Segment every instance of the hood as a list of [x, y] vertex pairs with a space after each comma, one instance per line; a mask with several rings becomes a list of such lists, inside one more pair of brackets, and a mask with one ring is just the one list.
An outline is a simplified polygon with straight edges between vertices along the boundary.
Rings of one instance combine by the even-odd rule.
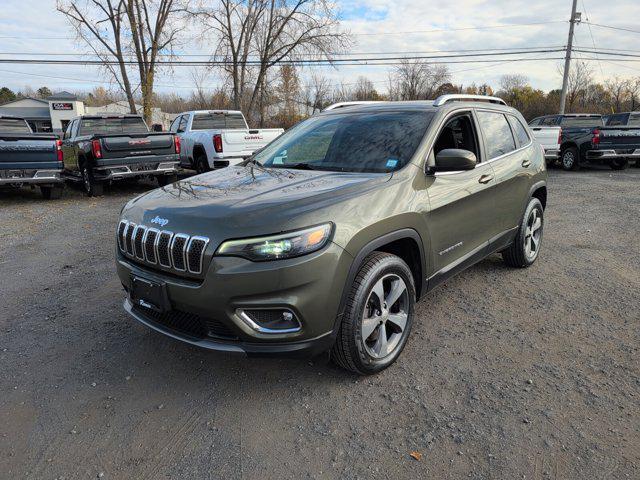
[[[251, 165], [245, 166], [233, 166], [189, 178], [150, 192], [129, 202], [123, 210], [123, 218], [150, 226], [152, 218], [159, 217], [167, 230], [192, 234], [210, 235], [214, 232], [230, 238], [260, 234], [274, 233], [304, 226], [295, 220], [309, 213], [364, 194], [372, 189], [385, 183], [391, 178], [391, 174], [351, 173], [264, 168]], [[319, 217], [313, 223], [322, 223], [333, 219]]]

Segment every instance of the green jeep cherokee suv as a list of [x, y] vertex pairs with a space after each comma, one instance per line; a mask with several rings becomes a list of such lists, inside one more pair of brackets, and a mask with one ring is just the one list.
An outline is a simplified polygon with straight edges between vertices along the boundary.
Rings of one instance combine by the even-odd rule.
[[230, 167], [186, 179], [132, 199], [123, 209], [117, 231], [117, 272], [127, 293], [124, 308], [140, 322], [167, 335], [209, 349], [250, 354], [316, 354], [328, 350], [336, 363], [359, 374], [381, 371], [396, 360], [409, 338], [417, 300], [443, 281], [494, 252], [500, 252], [508, 266], [527, 267], [537, 259], [540, 249], [547, 192], [544, 155], [519, 113], [497, 98], [449, 95], [430, 101], [349, 105], [331, 109], [299, 123], [240, 166]]

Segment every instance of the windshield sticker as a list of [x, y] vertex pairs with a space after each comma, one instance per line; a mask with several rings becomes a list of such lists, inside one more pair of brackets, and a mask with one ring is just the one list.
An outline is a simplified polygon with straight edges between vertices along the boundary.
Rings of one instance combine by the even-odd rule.
[[389, 168], [394, 168], [397, 166], [398, 162], [398, 160], [394, 159], [388, 159], [386, 163], [386, 167]]

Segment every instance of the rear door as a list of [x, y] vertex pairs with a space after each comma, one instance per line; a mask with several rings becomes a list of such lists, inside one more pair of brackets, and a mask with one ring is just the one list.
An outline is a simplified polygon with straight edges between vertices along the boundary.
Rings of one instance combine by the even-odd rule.
[[494, 234], [491, 240], [494, 248], [508, 241], [510, 236], [520, 223], [524, 201], [528, 194], [528, 188], [532, 174], [533, 155], [539, 153], [538, 148], [532, 141], [526, 129], [515, 116], [502, 111], [487, 109], [479, 109], [477, 114], [484, 141], [486, 155], [494, 170], [496, 177], [493, 191], [497, 216]]
[[435, 273], [430, 280], [429, 289], [484, 256], [488, 240], [494, 234], [495, 214], [495, 203], [492, 191], [495, 176], [491, 164], [485, 161], [475, 116], [472, 110], [459, 110], [449, 115], [441, 125], [430, 155], [429, 164], [433, 164], [435, 157], [439, 151], [451, 148], [465, 149], [474, 153], [479, 162], [475, 169], [466, 171], [442, 172], [427, 177], [427, 189], [430, 206], [427, 219], [431, 236], [432, 258]]

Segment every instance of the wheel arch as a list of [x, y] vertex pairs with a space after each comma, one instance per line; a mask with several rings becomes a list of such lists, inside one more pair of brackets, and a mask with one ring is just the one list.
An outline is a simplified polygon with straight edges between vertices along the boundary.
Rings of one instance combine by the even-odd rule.
[[423, 240], [418, 232], [411, 227], [387, 233], [370, 241], [359, 250], [351, 264], [343, 290], [338, 312], [338, 318], [342, 318], [351, 286], [366, 257], [374, 251], [380, 251], [396, 255], [404, 260], [411, 270], [416, 288], [417, 301], [423, 295], [426, 285], [424, 277], [427, 267]]
[[529, 195], [529, 199], [534, 198], [534, 197], [539, 199], [544, 209], [546, 209], [547, 201], [547, 188], [546, 181], [540, 181], [535, 184], [531, 187]]

